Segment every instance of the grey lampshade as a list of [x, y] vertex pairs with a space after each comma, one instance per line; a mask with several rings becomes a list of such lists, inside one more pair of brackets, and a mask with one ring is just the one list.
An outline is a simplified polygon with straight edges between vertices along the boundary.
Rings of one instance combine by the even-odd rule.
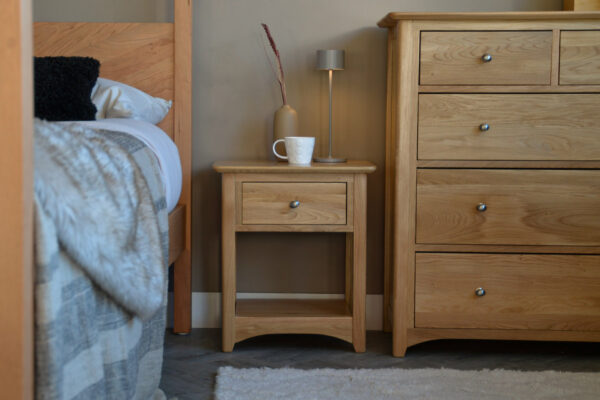
[[344, 66], [345, 50], [317, 50], [317, 64], [316, 68], [319, 70], [343, 70], [345, 65]]

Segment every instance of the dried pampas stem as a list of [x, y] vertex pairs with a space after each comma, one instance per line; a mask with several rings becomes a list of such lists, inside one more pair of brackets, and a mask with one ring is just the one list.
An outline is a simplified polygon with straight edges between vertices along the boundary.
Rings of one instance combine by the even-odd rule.
[[277, 65], [277, 69], [276, 74], [278, 82], [280, 86], [283, 104], [287, 106], [287, 98], [285, 82], [284, 78], [284, 74], [281, 62], [279, 50], [277, 48], [269, 28], [266, 24], [262, 23], [262, 26], [265, 32], [272, 50], [273, 50], [275, 57]]

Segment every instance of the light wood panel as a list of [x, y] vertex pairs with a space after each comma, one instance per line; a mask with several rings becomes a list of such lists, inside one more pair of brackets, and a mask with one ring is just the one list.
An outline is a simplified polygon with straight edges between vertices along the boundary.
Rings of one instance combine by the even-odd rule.
[[347, 242], [347, 245], [352, 244], [352, 309], [352, 342], [356, 352], [365, 352], [366, 348], [366, 286], [367, 228], [367, 178], [366, 174], [356, 174], [354, 177], [354, 192], [351, 198], [347, 201], [353, 201], [354, 219], [354, 230], [352, 233], [352, 243]]
[[538, 12], [390, 12], [378, 22], [378, 26], [384, 28], [393, 28], [401, 21], [425, 21], [440, 27], [445, 27], [444, 22], [451, 24], [455, 29], [463, 23], [472, 21], [483, 24], [487, 24], [498, 21], [507, 24], [517, 24], [522, 20], [529, 29], [535, 29], [538, 25], [542, 25], [550, 21], [554, 23], [559, 22], [568, 22], [574, 20], [595, 20], [599, 18], [599, 13], [580, 12], [566, 13], [558, 11], [540, 11]]
[[0, 200], [2, 219], [0, 226], [0, 252], [2, 256], [3, 274], [0, 284], [0, 320], [2, 324], [0, 335], [0, 383], [3, 398], [25, 400], [34, 398], [34, 352], [33, 245], [33, 173], [32, 158], [33, 114], [31, 5], [29, 0], [0, 1], [0, 80], [0, 121], [2, 132], [2, 145], [0, 149], [0, 182], [2, 189]]
[[[174, 0], [174, 84], [173, 89], [174, 93], [173, 118], [173, 139], [178, 148], [182, 169], [182, 188], [179, 203], [185, 207], [185, 216], [183, 250], [174, 263], [174, 319], [173, 332], [178, 333], [189, 333], [191, 329], [191, 295], [192, 291], [191, 282], [191, 256], [192, 234], [191, 230], [192, 206], [191, 186], [192, 182], [192, 52], [192, 0]], [[162, 124], [169, 124], [167, 120]]]
[[[564, 85], [560, 86], [552, 85], [495, 85], [441, 85], [422, 85], [418, 87], [420, 93], [575, 93], [595, 93], [600, 92], [600, 85]], [[559, 67], [557, 64], [553, 66], [557, 71]]]
[[[336, 224], [341, 225], [346, 224], [346, 214], [347, 188], [345, 183], [289, 183], [243, 182], [242, 187], [242, 224], [294, 224], [298, 225]], [[298, 201], [299, 205], [295, 208], [290, 205], [294, 201]], [[352, 202], [352, 196], [347, 200]]]
[[[174, 25], [169, 23], [66, 23], [36, 22], [34, 26], [34, 56], [87, 56], [97, 58], [101, 63], [100, 76], [129, 84], [152, 95], [168, 99], [174, 100]], [[172, 137], [174, 133], [173, 124], [173, 111], [158, 125]], [[175, 1], [178, 8], [181, 1]]]
[[394, 248], [393, 257], [394, 280], [392, 293], [393, 314], [402, 316], [393, 319], [393, 355], [398, 356], [404, 355], [407, 345], [407, 329], [414, 327], [414, 299], [411, 295], [414, 289], [414, 259], [416, 194], [414, 190], [416, 186], [417, 117], [417, 102], [412, 100], [417, 97], [419, 55], [419, 36], [411, 21], [403, 21], [398, 24], [395, 36], [398, 37], [397, 48], [397, 55], [394, 59], [396, 75], [393, 94], [395, 107], [396, 123], [393, 133], [396, 137], [394, 152], [394, 167], [396, 171], [394, 186], [394, 207], [393, 240], [391, 244]]
[[[430, 160], [450, 159], [455, 160], [600, 160], [600, 114], [598, 110], [600, 94], [421, 94], [419, 98], [419, 130], [418, 153], [419, 159]], [[480, 127], [486, 123], [490, 130], [482, 131]]]
[[514, 330], [504, 329], [500, 330], [490, 329], [453, 329], [431, 328], [415, 328], [408, 331], [408, 342], [410, 346], [428, 341], [440, 339], [468, 339], [491, 340], [511, 340], [534, 341], [563, 341], [600, 342], [600, 331], [563, 331], [541, 330]]
[[[550, 83], [552, 43], [552, 31], [532, 32], [499, 32], [495, 31], [483, 32], [466, 31], [468, 32], [421, 32], [420, 85], [459, 85], [463, 84], [476, 85], [541, 85]], [[492, 56], [491, 61], [485, 62], [481, 59], [486, 53]]]
[[600, 84], [600, 30], [595, 31], [565, 31], [561, 32], [560, 52], [560, 85], [596, 85]]
[[221, 240], [222, 283], [222, 348], [224, 352], [231, 352], [236, 341], [235, 333], [236, 327], [235, 323], [236, 303], [236, 234], [234, 229], [235, 221], [235, 203], [236, 199], [235, 182], [235, 178], [233, 174], [223, 174], [222, 179], [222, 242]]
[[254, 299], [250, 300], [237, 300], [237, 315], [235, 319], [236, 328], [235, 337], [236, 342], [255, 336], [267, 334], [323, 334], [341, 339], [353, 343], [352, 330], [352, 317], [344, 300], [284, 300], [280, 299], [268, 300]]
[[573, 11], [593, 11], [600, 10], [600, 0], [564, 0], [563, 5], [564, 10]]
[[321, 163], [313, 162], [310, 167], [289, 165], [287, 162], [280, 162], [264, 160], [250, 160], [248, 161], [219, 161], [214, 163], [213, 167], [217, 172], [224, 173], [283, 173], [306, 174], [331, 174], [335, 173], [342, 174], [365, 173], [375, 172], [376, 166], [372, 163], [367, 161], [349, 160], [344, 163]]
[[[420, 170], [418, 174], [417, 195], [419, 200], [417, 208], [417, 243], [428, 244], [476, 244], [600, 246], [600, 171], [562, 170]], [[486, 204], [488, 210], [481, 212], [475, 208], [481, 203]]]
[[[439, 254], [421, 253], [416, 255], [415, 326], [422, 328], [527, 329], [550, 330], [600, 331], [600, 256], [544, 255], [468, 254]], [[485, 290], [484, 296], [476, 296], [475, 291], [478, 287]]]

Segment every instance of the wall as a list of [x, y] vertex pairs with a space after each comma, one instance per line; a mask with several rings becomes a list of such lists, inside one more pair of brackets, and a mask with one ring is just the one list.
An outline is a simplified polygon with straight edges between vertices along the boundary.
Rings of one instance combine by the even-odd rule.
[[[220, 184], [219, 177], [210, 167], [215, 160], [270, 159], [272, 114], [280, 105], [279, 90], [267, 58], [260, 22], [268, 23], [282, 55], [290, 104], [298, 111], [301, 135], [318, 137], [317, 151], [325, 153], [328, 121], [326, 73], [314, 70], [316, 49], [341, 48], [346, 50], [346, 70], [334, 74], [334, 155], [374, 161], [380, 169], [368, 178], [368, 293], [381, 293], [383, 284], [383, 217], [385, 122], [386, 31], [376, 27], [376, 22], [390, 11], [502, 11], [561, 10], [562, 0], [327, 0], [201, 0], [194, 3], [194, 68], [193, 219], [193, 291], [220, 291]], [[239, 241], [238, 256], [238, 285], [240, 291], [327, 293], [343, 293], [343, 237], [335, 234], [242, 234]], [[126, 2], [114, 0], [34, 0], [35, 20], [126, 21], [168, 20], [172, 17], [169, 0], [131, 0]]]

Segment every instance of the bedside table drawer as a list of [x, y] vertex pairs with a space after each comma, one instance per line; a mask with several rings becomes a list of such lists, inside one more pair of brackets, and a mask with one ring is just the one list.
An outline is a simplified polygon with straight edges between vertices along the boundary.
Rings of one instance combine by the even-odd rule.
[[247, 225], [257, 224], [262, 225], [345, 225], [347, 221], [347, 184], [343, 182], [322, 183], [316, 182], [243, 182], [241, 191], [242, 224]]

